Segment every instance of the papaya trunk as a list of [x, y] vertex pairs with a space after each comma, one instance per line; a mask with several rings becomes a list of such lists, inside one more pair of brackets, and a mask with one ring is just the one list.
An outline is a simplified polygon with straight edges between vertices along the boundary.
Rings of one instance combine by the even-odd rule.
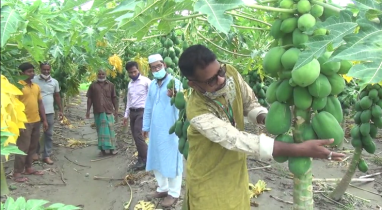
[[313, 210], [314, 205], [313, 198], [312, 174], [312, 167], [310, 167], [306, 173], [304, 175], [300, 177], [294, 176], [294, 180], [293, 201], [293, 209], [296, 210]]
[[[305, 175], [299, 176], [294, 175], [293, 206], [293, 210], [313, 210], [314, 206], [313, 197], [312, 174], [312, 167], [311, 164]], [[293, 136], [295, 143], [302, 143], [303, 139], [300, 126], [307, 120], [311, 121], [310, 120], [311, 116], [310, 109], [306, 110], [307, 114], [305, 120], [303, 116], [298, 116], [295, 106], [294, 108], [293, 106], [294, 120], [295, 118], [293, 132]]]
[[1, 160], [1, 175], [0, 173], [1, 179], [1, 196], [7, 195], [9, 194], [9, 190], [6, 180], [5, 173], [3, 165], [3, 163]]
[[350, 166], [349, 166], [347, 171], [343, 177], [340, 182], [336, 187], [332, 193], [330, 194], [330, 198], [337, 201], [341, 199], [348, 187], [350, 183], [352, 178], [354, 175], [356, 170], [361, 156], [362, 150], [362, 148], [355, 148], [355, 149]]

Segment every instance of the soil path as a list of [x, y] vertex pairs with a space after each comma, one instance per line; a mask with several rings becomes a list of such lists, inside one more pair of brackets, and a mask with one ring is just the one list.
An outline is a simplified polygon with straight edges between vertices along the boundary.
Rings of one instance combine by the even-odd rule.
[[[129, 201], [132, 194], [131, 209], [141, 200], [145, 200], [145, 195], [156, 188], [156, 183], [152, 173], [144, 172], [129, 174], [126, 169], [136, 161], [136, 150], [129, 129], [124, 128], [120, 123], [116, 125], [117, 137], [119, 154], [107, 159], [99, 160], [97, 145], [97, 137], [95, 129], [91, 127], [94, 119], [85, 119], [86, 102], [85, 93], [81, 92], [79, 96], [73, 98], [65, 113], [73, 128], [56, 122], [55, 127], [54, 142], [55, 142], [53, 158], [55, 162], [53, 166], [37, 163], [33, 166], [37, 169], [42, 169], [46, 171], [44, 176], [31, 176], [29, 183], [20, 184], [8, 179], [8, 183], [13, 189], [10, 195], [15, 198], [21, 196], [31, 199], [44, 199], [53, 203], [57, 202], [81, 206], [86, 210], [124, 210], [124, 204]], [[249, 157], [248, 163], [250, 182], [254, 184], [259, 180], [263, 180], [271, 190], [265, 192], [252, 200], [254, 205], [252, 209], [264, 210], [275, 209], [291, 209], [292, 205], [288, 203], [292, 201], [293, 180], [289, 178], [290, 176], [286, 163], [280, 164], [270, 160], [257, 161]], [[315, 193], [315, 209], [379, 209], [378, 206], [382, 206], [382, 175], [374, 177], [376, 181], [367, 183], [353, 183], [353, 185], [380, 195], [376, 195], [353, 187], [348, 187], [348, 193], [341, 202], [337, 203], [329, 200], [325, 197], [325, 193]], [[315, 178], [342, 178], [350, 158], [341, 163], [315, 160], [313, 164], [313, 173]], [[382, 142], [381, 132], [376, 140], [379, 153], [373, 156], [369, 155], [365, 158], [369, 164], [369, 173], [382, 172]], [[327, 191], [336, 186], [332, 181], [313, 184], [314, 191]], [[9, 161], [5, 163], [6, 173], [10, 174], [13, 168], [12, 156]], [[71, 140], [76, 140], [84, 145], [79, 145], [72, 148], [67, 147]], [[247, 123], [246, 130], [252, 133], [259, 129]], [[133, 194], [130, 193], [130, 188], [122, 181], [127, 175]], [[181, 209], [182, 197], [179, 201], [172, 209]], [[344, 144], [344, 149], [353, 150], [350, 144]], [[155, 209], [161, 209], [158, 201], [154, 201]], [[107, 178], [104, 180], [95, 180], [94, 176]], [[122, 115], [124, 104], [121, 102], [120, 115]], [[355, 177], [366, 175], [358, 171]], [[110, 180], [112, 178], [120, 180]]]

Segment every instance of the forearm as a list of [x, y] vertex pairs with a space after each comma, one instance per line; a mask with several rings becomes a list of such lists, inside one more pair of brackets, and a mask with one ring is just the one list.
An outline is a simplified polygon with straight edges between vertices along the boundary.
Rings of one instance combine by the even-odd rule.
[[42, 120], [42, 121], [46, 121], [46, 117], [45, 110], [44, 106], [41, 100], [38, 102], [39, 109], [39, 113]]
[[264, 135], [257, 135], [241, 131], [234, 127], [229, 123], [222, 120], [218, 118], [212, 114], [203, 114], [190, 120], [191, 126], [211, 141], [219, 144], [225, 148], [230, 150], [237, 151], [245, 153], [249, 155], [253, 155], [257, 158], [271, 158], [274, 145], [274, 140], [271, 138]]
[[116, 96], [112, 101], [114, 108], [115, 112], [119, 111], [118, 110], [117, 102], [118, 98]]
[[87, 100], [87, 112], [91, 112], [90, 111], [92, 105], [92, 101], [89, 97]]
[[59, 93], [56, 93], [54, 98], [56, 103], [58, 106], [60, 111], [63, 112], [63, 110], [61, 102], [61, 98]]

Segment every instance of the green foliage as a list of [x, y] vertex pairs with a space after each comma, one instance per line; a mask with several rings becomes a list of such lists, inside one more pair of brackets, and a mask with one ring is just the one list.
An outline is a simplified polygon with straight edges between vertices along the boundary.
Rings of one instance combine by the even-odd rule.
[[71, 205], [67, 205], [60, 203], [55, 203], [45, 207], [45, 206], [50, 202], [45, 200], [39, 199], [31, 199], [27, 200], [23, 197], [18, 197], [15, 201], [12, 197], [8, 197], [4, 204], [2, 202], [0, 209], [2, 210], [6, 210], [10, 209], [15, 210], [74, 210], [81, 209], [81, 208]]

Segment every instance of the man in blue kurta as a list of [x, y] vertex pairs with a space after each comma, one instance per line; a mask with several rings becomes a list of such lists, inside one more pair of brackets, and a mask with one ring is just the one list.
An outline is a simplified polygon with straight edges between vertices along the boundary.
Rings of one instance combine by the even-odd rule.
[[159, 198], [164, 198], [161, 204], [164, 208], [169, 207], [176, 203], [180, 195], [183, 169], [183, 159], [178, 150], [178, 137], [174, 134], [169, 134], [169, 129], [176, 121], [180, 111], [173, 105], [170, 102], [172, 94], [167, 90], [167, 86], [171, 79], [175, 81], [176, 92], [182, 89], [176, 89], [181, 86], [180, 81], [165, 71], [166, 66], [161, 55], [155, 54], [148, 57], [150, 68], [154, 78], [149, 87], [148, 94], [145, 105], [143, 120], [143, 134], [144, 138], [149, 137], [148, 152], [147, 157], [146, 170], [153, 172], [158, 183], [158, 187], [156, 191], [147, 196], [148, 199]]

